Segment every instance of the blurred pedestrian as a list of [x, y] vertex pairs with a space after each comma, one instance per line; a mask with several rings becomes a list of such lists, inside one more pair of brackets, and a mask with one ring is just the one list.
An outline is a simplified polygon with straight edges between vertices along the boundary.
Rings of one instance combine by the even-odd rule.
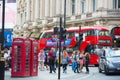
[[80, 71], [81, 73], [83, 68], [84, 62], [84, 51], [82, 51], [81, 50], [79, 59], [80, 65]]
[[7, 71], [9, 66], [8, 63], [8, 57], [9, 59], [8, 49], [6, 47], [4, 50], [4, 56], [5, 64], [5, 68]]
[[49, 65], [48, 67], [49, 63], [48, 56], [48, 51], [43, 50], [46, 52], [44, 52], [45, 56], [45, 60], [44, 65], [45, 65], [47, 70], [49, 69]]
[[44, 69], [44, 63], [45, 59], [44, 50], [43, 49], [41, 50], [40, 51], [38, 55], [39, 67], [41, 70], [42, 72]]
[[86, 48], [84, 54], [85, 52], [85, 64], [86, 70], [86, 74], [89, 74], [89, 67], [88, 67], [90, 60], [90, 54], [89, 56], [90, 52], [90, 46], [89, 44]]
[[67, 73], [67, 68], [68, 60], [67, 62], [68, 54], [66, 50], [63, 50], [63, 51], [62, 55], [63, 53], [62, 58], [62, 63], [63, 69], [63, 73]]
[[55, 61], [56, 55], [55, 48], [51, 48], [51, 49], [48, 54], [49, 62], [50, 72], [51, 74], [53, 70], [54, 73], [56, 73], [55, 66]]
[[12, 48], [10, 47], [8, 51], [8, 56], [9, 54], [8, 59], [8, 63], [9, 69], [11, 72], [11, 67], [12, 55]]
[[75, 52], [77, 51], [73, 51], [72, 58], [72, 70], [74, 71], [76, 64], [74, 56], [75, 58]]
[[80, 56], [79, 51], [76, 51], [74, 57], [74, 58], [76, 65], [74, 71], [75, 74], [77, 70], [77, 73], [79, 73], [79, 64], [80, 66], [79, 58]]

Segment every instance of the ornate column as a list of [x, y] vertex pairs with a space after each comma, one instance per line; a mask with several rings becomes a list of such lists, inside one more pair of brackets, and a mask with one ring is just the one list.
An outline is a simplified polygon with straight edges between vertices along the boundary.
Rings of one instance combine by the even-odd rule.
[[27, 9], [26, 7], [27, 11], [26, 9], [27, 16], [26, 14], [26, 20], [29, 21], [30, 19], [30, 0], [27, 0], [26, 4], [27, 2]]
[[40, 6], [39, 7], [40, 3], [39, 1], [41, 0], [35, 0], [35, 19], [39, 19], [40, 9], [39, 10]]
[[[66, 11], [67, 13], [66, 15], [70, 16], [71, 14], [71, 0], [65, 0], [67, 1], [66, 5], [67, 4], [66, 8], [67, 7]], [[69, 11], [67, 11], [67, 10], [68, 10]]]
[[43, 19], [45, 15], [45, 0], [40, 0], [40, 8], [39, 6], [40, 14], [40, 19]]
[[[88, 8], [89, 6], [88, 11], [91, 12], [93, 11], [93, 6], [92, 8], [93, 4], [93, 1], [88, 0]], [[94, 1], [97, 2], [97, 1], [98, 0]], [[96, 2], [95, 5], [97, 4]], [[92, 5], [92, 6], [91, 7], [91, 5]]]
[[54, 16], [53, 15], [53, 0], [50, 0], [50, 17]]
[[85, 9], [87, 10], [85, 10], [88, 14], [89, 10], [89, 6], [90, 8], [89, 4], [89, 0], [86, 0], [85, 4], [86, 3]]
[[53, 0], [53, 16], [55, 16], [56, 12], [56, 0]]
[[97, 0], [97, 2], [98, 6], [97, 4], [98, 8], [99, 9], [103, 8], [103, 4], [105, 3], [102, 3], [106, 0]]
[[49, 17], [50, 15], [50, 0], [45, 0], [45, 17]]
[[107, 9], [108, 9], [108, 4], [109, 4], [111, 3], [107, 0], [105, 0], [104, 3], [104, 8]]
[[[80, 9], [78, 6], [78, 2], [81, 0], [76, 0], [75, 3], [75, 14], [78, 14]], [[66, 2], [67, 4], [67, 1]], [[80, 5], [80, 4], [79, 3], [79, 5]]]
[[64, 0], [60, 0], [62, 1], [62, 10], [61, 14], [64, 15]]
[[60, 1], [62, 0], [56, 0], [56, 15], [60, 15]]

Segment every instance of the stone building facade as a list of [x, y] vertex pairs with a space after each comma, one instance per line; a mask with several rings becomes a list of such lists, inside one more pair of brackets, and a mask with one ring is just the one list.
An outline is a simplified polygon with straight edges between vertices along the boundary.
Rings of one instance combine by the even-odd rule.
[[[64, 4], [65, 0], [17, 0], [17, 22], [15, 26], [14, 27], [14, 37], [18, 37], [22, 35], [22, 36], [27, 37], [32, 32], [40, 33], [41, 32], [45, 30], [51, 29], [55, 26], [59, 26], [60, 14], [63, 18], [63, 23], [64, 21]], [[66, 0], [66, 27], [83, 26], [101, 25], [104, 26], [108, 27], [109, 29], [113, 28], [111, 27], [120, 26], [120, 0]]]

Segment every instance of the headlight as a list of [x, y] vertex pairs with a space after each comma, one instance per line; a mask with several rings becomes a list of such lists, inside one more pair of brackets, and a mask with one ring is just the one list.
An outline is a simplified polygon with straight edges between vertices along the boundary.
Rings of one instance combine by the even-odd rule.
[[110, 60], [109, 62], [107, 59], [106, 63], [108, 64], [112, 64]]
[[107, 66], [112, 67], [113, 67], [113, 66], [112, 62], [107, 60], [106, 63]]

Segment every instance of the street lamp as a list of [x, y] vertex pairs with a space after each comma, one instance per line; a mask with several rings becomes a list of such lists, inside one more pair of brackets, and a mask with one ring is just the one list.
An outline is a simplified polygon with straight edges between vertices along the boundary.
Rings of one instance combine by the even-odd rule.
[[61, 12], [62, 8], [62, 0], [60, 2], [60, 29], [59, 42], [59, 58], [58, 71], [58, 80], [60, 80], [60, 62], [61, 50], [61, 37], [62, 33], [61, 35], [62, 22], [62, 16], [61, 14], [62, 10]]
[[0, 76], [0, 80], [4, 80], [5, 70], [4, 72], [5, 68], [5, 63], [3, 57], [2, 52], [2, 51], [4, 48], [4, 29], [5, 15], [5, 0], [0, 0], [1, 1], [3, 2], [2, 9], [2, 32], [1, 39], [2, 37], [1, 41], [2, 39], [1, 43], [2, 41], [1, 45], [1, 49], [0, 54], [1, 56], [2, 55], [1, 57], [0, 55]]
[[[62, 30], [63, 29], [62, 24], [62, 13], [61, 15], [62, 11], [62, 0], [60, 2], [60, 30], [59, 43], [59, 61], [58, 74], [58, 80], [60, 80], [60, 62], [61, 50], [61, 41], [62, 37], [61, 36], [63, 35]], [[66, 26], [66, 0], [64, 0], [64, 29]]]
[[66, 0], [64, 0], [64, 28], [66, 28]]

